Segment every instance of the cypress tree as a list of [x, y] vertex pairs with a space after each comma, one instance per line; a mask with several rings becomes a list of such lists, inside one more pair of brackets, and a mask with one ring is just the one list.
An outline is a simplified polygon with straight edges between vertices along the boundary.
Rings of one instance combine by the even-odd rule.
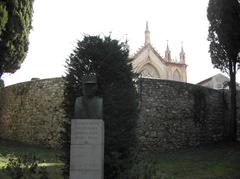
[[14, 73], [18, 69], [19, 69], [21, 64], [25, 58], [28, 50], [28, 45], [29, 43], [28, 38], [31, 27], [33, 8], [33, 0], [0, 0], [0, 78], [3, 73]]
[[228, 134], [232, 141], [236, 141], [237, 137], [237, 112], [236, 89], [236, 75], [238, 70], [240, 66], [240, 0], [209, 0], [208, 11], [208, 15], [207, 16], [210, 23], [209, 30], [208, 40], [210, 41], [210, 48], [209, 50], [211, 57], [212, 62], [214, 66], [224, 72], [228, 73], [230, 80], [229, 86], [230, 90], [230, 123], [231, 129], [229, 134]]

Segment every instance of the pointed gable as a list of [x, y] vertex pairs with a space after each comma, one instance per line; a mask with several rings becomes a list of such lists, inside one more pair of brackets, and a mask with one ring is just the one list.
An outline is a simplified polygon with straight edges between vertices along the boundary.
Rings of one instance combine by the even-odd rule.
[[151, 44], [147, 44], [149, 45], [144, 46], [137, 51], [133, 56], [134, 59], [136, 59], [143, 54], [145, 50], [148, 50], [150, 53], [150, 51], [154, 54], [155, 54], [158, 59], [159, 57], [159, 61], [160, 59], [163, 63], [167, 63], [166, 62], [155, 49]]
[[[163, 67], [166, 66], [166, 62], [152, 46], [153, 45], [149, 44], [140, 49], [133, 57], [134, 60], [132, 61], [133, 67], [135, 72], [140, 73], [143, 71], [144, 67], [145, 66], [147, 65], [152, 67], [153, 70], [154, 68], [156, 72], [152, 73], [155, 74], [159, 74], [151, 77], [156, 78], [157, 78], [166, 76], [164, 71], [165, 71]], [[144, 74], [143, 76], [145, 76]]]
[[[187, 77], [186, 76], [186, 69], [187, 65], [185, 63], [185, 59], [178, 62], [171, 59], [170, 50], [167, 44], [167, 52], [165, 54], [165, 57], [163, 58], [152, 45], [150, 39], [150, 33], [149, 29], [148, 22], [146, 24], [145, 37], [145, 41], [144, 46], [143, 46], [134, 54], [132, 58], [133, 60], [131, 61], [133, 68], [134, 72], [138, 73], [142, 75], [142, 77], [151, 78], [159, 78], [163, 79], [174, 80], [173, 77], [177, 78], [176, 77], [176, 73], [175, 71], [179, 72], [178, 76], [181, 76], [177, 79], [186, 82]], [[166, 54], [167, 53], [168, 58], [166, 58]]]

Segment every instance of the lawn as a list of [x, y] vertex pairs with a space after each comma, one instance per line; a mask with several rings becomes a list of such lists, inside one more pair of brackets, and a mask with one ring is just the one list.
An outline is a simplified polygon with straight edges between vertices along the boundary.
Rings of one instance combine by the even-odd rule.
[[[145, 153], [137, 158], [133, 167], [128, 174], [129, 179], [214, 179], [240, 179], [240, 144], [233, 143], [229, 144], [217, 144], [209, 146], [205, 146], [188, 149], [183, 149], [175, 152], [155, 153]], [[6, 166], [8, 160], [9, 154], [21, 155], [22, 154], [35, 154], [37, 158], [45, 162], [40, 164], [40, 166], [46, 166], [50, 179], [64, 179], [61, 175], [61, 170], [62, 164], [57, 157], [60, 153], [60, 151], [52, 149], [46, 149], [44, 148], [24, 145], [11, 142], [1, 141], [0, 144], [0, 179], [9, 179], [3, 172], [2, 167]], [[128, 178], [126, 176], [122, 179]]]
[[0, 140], [0, 179], [6, 179], [10, 178], [3, 172], [3, 167], [5, 167], [11, 155], [17, 156], [22, 155], [35, 155], [38, 160], [40, 161], [39, 166], [39, 167], [43, 167], [43, 166], [47, 168], [47, 172], [49, 173], [49, 177], [53, 179], [64, 179], [61, 175], [61, 170], [62, 164], [57, 157], [60, 153], [58, 150], [42, 148], [43, 147], [31, 146], [22, 144], [14, 142]]
[[139, 157], [136, 162], [134, 166], [131, 170], [131, 176], [134, 176], [146, 179], [162, 179], [160, 178], [169, 179], [219, 179], [217, 178], [226, 179], [240, 179], [240, 144], [233, 143], [229, 144], [217, 144], [209, 146], [199, 147], [188, 149], [181, 150], [176, 152], [154, 153], [146, 153]]

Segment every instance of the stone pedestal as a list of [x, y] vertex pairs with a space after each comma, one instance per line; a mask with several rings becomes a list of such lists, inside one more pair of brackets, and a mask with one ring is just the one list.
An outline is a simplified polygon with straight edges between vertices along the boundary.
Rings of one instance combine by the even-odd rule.
[[71, 137], [70, 160], [70, 179], [103, 179], [104, 154], [104, 124], [103, 120], [99, 119], [73, 119], [71, 122]]

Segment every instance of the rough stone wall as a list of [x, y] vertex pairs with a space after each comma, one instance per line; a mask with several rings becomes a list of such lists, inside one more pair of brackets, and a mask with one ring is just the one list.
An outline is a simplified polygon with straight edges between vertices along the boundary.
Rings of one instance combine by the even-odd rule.
[[225, 99], [223, 91], [219, 91], [195, 85], [167, 80], [142, 79], [139, 86], [141, 94], [141, 101], [140, 116], [137, 127], [137, 133], [138, 143], [140, 150], [161, 151], [171, 149], [184, 148], [190, 146], [194, 146], [222, 141], [227, 139], [228, 129], [228, 104]]
[[63, 121], [64, 114], [63, 109], [61, 106], [63, 99], [63, 94], [64, 82], [62, 78], [55, 78], [53, 79], [49, 79], [32, 81], [21, 83], [15, 85], [9, 86], [0, 90], [0, 137], [4, 139], [14, 140], [30, 144], [43, 145], [47, 147], [54, 147], [58, 146], [59, 133], [61, 129], [59, 124], [62, 119]]
[[[140, 117], [137, 124], [137, 133], [138, 143], [141, 150], [159, 151], [162, 150], [174, 149], [221, 141], [227, 138], [228, 131], [232, 129], [229, 126], [229, 99], [229, 95], [227, 92], [219, 91], [195, 85], [173, 81], [150, 79], [142, 79], [139, 86], [141, 103], [140, 108]], [[29, 144], [42, 145], [49, 147], [56, 147], [59, 145], [60, 123], [64, 118], [64, 112], [62, 107], [64, 82], [62, 78], [51, 79], [32, 81], [9, 86], [0, 90], [0, 138], [24, 142]], [[238, 140], [240, 141], [240, 106], [238, 106]], [[240, 94], [237, 98], [238, 105], [240, 101]]]
[[[239, 141], [240, 143], [240, 92], [238, 89], [237, 91], [236, 99], [237, 105], [237, 141]], [[229, 108], [230, 108], [230, 93], [228, 92], [226, 92], [228, 90], [225, 90], [225, 95], [226, 103], [227, 103]], [[228, 124], [227, 122], [227, 127], [230, 131], [231, 129], [229, 122]], [[229, 118], [230, 121], [230, 116], [228, 115], [229, 116], [225, 116]]]

